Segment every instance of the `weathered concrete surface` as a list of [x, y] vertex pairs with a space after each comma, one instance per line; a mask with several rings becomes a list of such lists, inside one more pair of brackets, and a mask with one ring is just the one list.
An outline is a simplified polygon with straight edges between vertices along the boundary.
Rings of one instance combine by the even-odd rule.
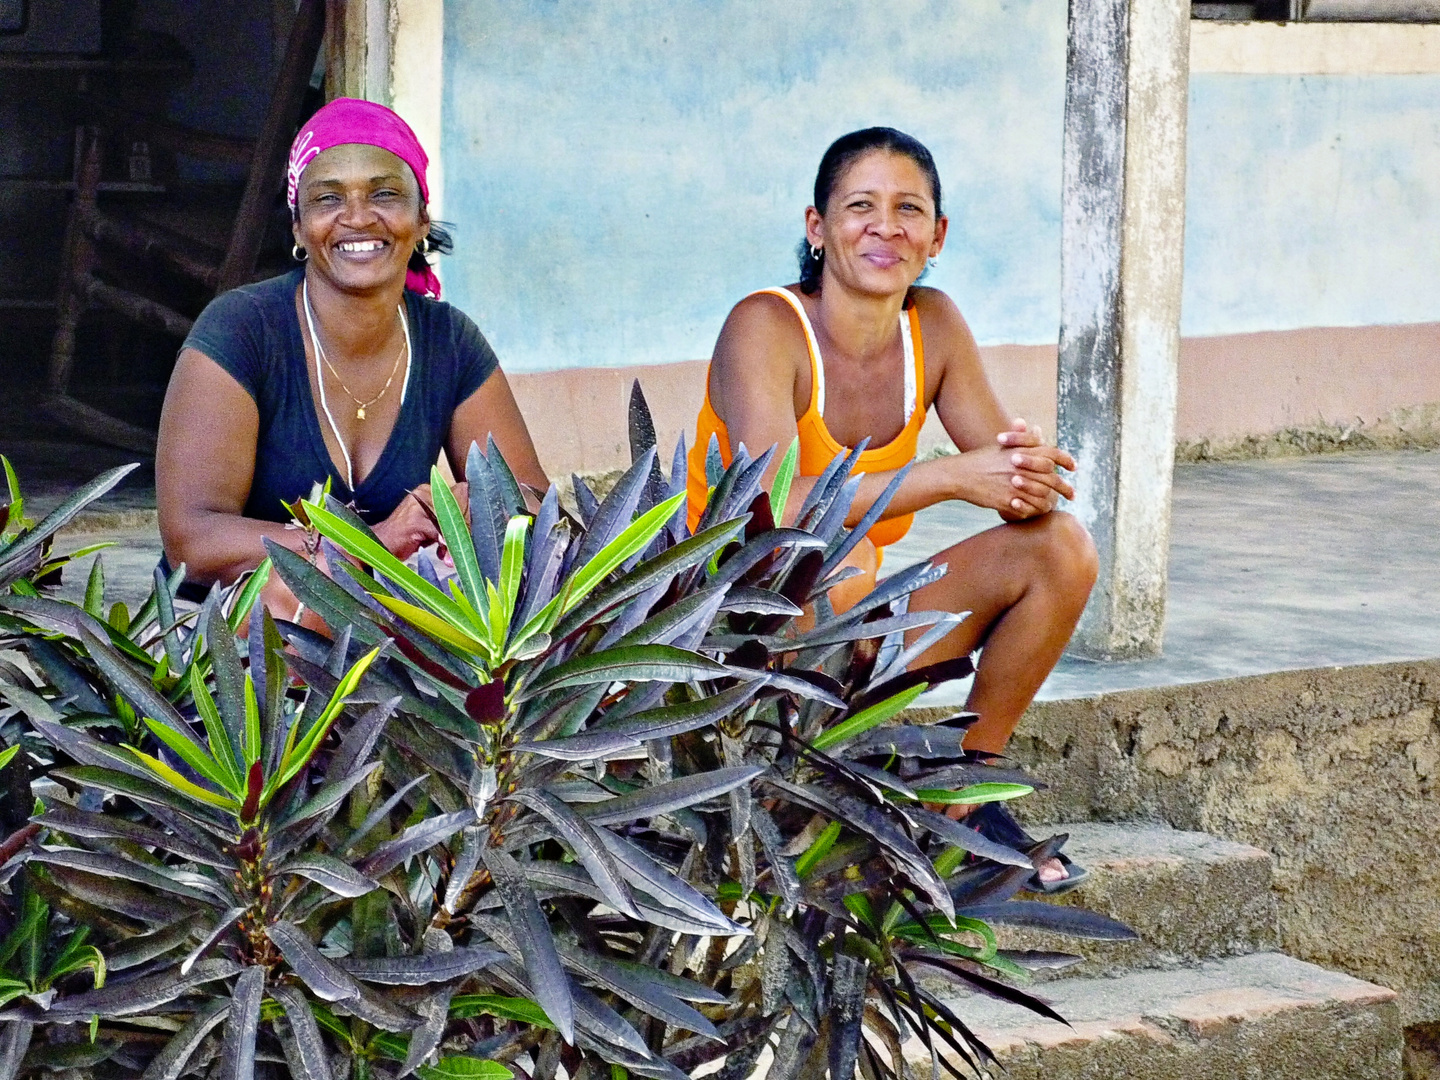
[[[1043, 994], [1072, 1026], [1045, 1020], [1014, 1006], [972, 994], [961, 999], [957, 1010], [997, 1054], [1008, 1080], [1110, 1080], [1399, 1080], [1402, 1036], [1391, 991], [1272, 952], [1229, 959], [1178, 972], [1144, 972], [1113, 979], [1076, 978], [1044, 985]], [[929, 1055], [914, 1037], [906, 1045], [907, 1058], [919, 1071], [929, 1067]]]
[[[1285, 670], [1440, 657], [1440, 574], [1440, 501], [1420, 494], [1440, 490], [1440, 452], [1322, 454], [1296, 459], [1176, 467], [1164, 656], [1125, 664], [1099, 664], [1065, 656], [1041, 688], [1040, 699], [1064, 699], [1147, 686], [1199, 682]], [[921, 512], [910, 535], [886, 552], [886, 571], [903, 567], [998, 522], [996, 515], [967, 505], [947, 504]], [[922, 703], [960, 703], [969, 687], [952, 682], [926, 696]]]
[[1100, 575], [1071, 647], [1075, 653], [1098, 659], [1130, 659], [1159, 653], [1164, 622], [1171, 469], [1173, 463], [1184, 234], [1189, 5], [1181, 0], [1076, 0], [1070, 7], [1063, 171], [1058, 416], [1060, 444], [1072, 450], [1079, 462], [1073, 511], [1090, 530], [1100, 554]]
[[1083, 975], [1114, 975], [1146, 968], [1174, 968], [1199, 960], [1269, 951], [1279, 948], [1277, 904], [1272, 889], [1272, 860], [1268, 853], [1252, 846], [1159, 825], [1083, 822], [1042, 828], [1041, 835], [1057, 832], [1069, 833], [1065, 853], [1091, 873], [1085, 884], [1055, 901], [1114, 917], [1134, 929], [1141, 939], [1133, 942], [1082, 941], [1053, 934], [997, 926], [1001, 947], [1066, 952], [1085, 957], [1083, 963], [1056, 973], [1068, 978]]
[[1407, 1024], [1440, 1020], [1440, 866], [1434, 837], [1440, 834], [1440, 659], [1337, 669], [1308, 670], [1035, 704], [1024, 717], [1010, 752], [1050, 786], [1015, 805], [1031, 821], [1154, 819], [1258, 847], [1274, 855], [1282, 948], [1292, 955], [1391, 987], [1400, 993], [1399, 1006]]

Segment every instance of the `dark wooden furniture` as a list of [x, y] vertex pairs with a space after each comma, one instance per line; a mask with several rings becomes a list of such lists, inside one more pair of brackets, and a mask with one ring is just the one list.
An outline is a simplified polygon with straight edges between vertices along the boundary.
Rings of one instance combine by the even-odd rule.
[[[250, 281], [255, 273], [269, 210], [283, 179], [289, 145], [300, 120], [301, 109], [325, 30], [325, 0], [301, 0], [260, 133], [254, 141], [237, 140], [197, 131], [156, 119], [117, 115], [100, 102], [93, 103], [94, 122], [83, 129], [76, 184], [63, 250], [64, 263], [57, 303], [57, 327], [52, 346], [44, 411], [51, 419], [90, 438], [139, 453], [154, 454], [155, 433], [119, 419], [75, 398], [70, 392], [74, 366], [76, 328], [86, 309], [106, 307], [133, 321], [182, 339], [190, 330], [193, 321], [165, 303], [100, 277], [101, 255], [111, 249], [179, 274], [213, 295]], [[185, 222], [142, 212], [118, 213], [100, 205], [102, 155], [106, 128], [121, 127], [153, 145], [206, 160], [248, 164], [243, 194], [218, 245], [184, 228]]]

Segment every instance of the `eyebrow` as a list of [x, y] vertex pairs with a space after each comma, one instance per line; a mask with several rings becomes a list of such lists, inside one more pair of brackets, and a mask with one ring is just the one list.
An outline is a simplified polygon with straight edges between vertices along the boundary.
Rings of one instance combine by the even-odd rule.
[[[845, 195], [846, 199], [853, 198], [859, 196], [867, 196], [874, 197], [878, 193], [873, 190], [869, 189], [863, 189], [850, 192]], [[905, 192], [898, 192], [897, 195], [902, 198], [919, 199], [930, 199], [931, 196], [919, 193]]]
[[[405, 184], [405, 178], [398, 174], [385, 174], [370, 177], [367, 182], [372, 184], [385, 183], [400, 185]], [[345, 182], [337, 178], [321, 178], [309, 182], [307, 186], [316, 187], [343, 187]]]

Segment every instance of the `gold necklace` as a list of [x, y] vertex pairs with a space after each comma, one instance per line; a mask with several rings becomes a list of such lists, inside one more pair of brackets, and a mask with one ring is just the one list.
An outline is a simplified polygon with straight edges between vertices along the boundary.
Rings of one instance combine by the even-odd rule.
[[380, 400], [388, 391], [399, 368], [400, 361], [408, 346], [408, 339], [402, 342], [402, 348], [398, 353], [389, 376], [381, 390], [373, 397], [364, 403], [349, 389], [322, 349], [317, 349], [321, 359], [346, 394], [356, 406], [356, 419], [362, 421], [367, 419], [366, 410]]

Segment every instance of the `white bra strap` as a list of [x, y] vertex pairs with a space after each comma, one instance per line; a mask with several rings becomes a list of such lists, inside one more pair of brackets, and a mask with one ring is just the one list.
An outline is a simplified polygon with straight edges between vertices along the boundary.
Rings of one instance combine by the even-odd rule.
[[[815, 384], [814, 400], [817, 413], [823, 418], [825, 407], [825, 384], [823, 360], [811, 322], [801, 301], [789, 290], [782, 287], [770, 287], [754, 291], [751, 295], [766, 294], [778, 296], [787, 302], [796, 313], [802, 325], [810, 352]], [[903, 351], [904, 384], [903, 415], [907, 426], [917, 408], [917, 389], [914, 345], [908, 311], [902, 308], [899, 319]]]
[[754, 291], [751, 295], [765, 294], [777, 296], [786, 301], [797, 314], [806, 337], [811, 359], [814, 384], [813, 397], [817, 413], [823, 418], [825, 407], [825, 386], [823, 360], [813, 328], [803, 304], [791, 291], [782, 287], [770, 287]]
[[914, 345], [908, 311], [902, 309], [899, 317], [904, 359], [904, 422], [908, 426], [917, 406], [917, 394]]

